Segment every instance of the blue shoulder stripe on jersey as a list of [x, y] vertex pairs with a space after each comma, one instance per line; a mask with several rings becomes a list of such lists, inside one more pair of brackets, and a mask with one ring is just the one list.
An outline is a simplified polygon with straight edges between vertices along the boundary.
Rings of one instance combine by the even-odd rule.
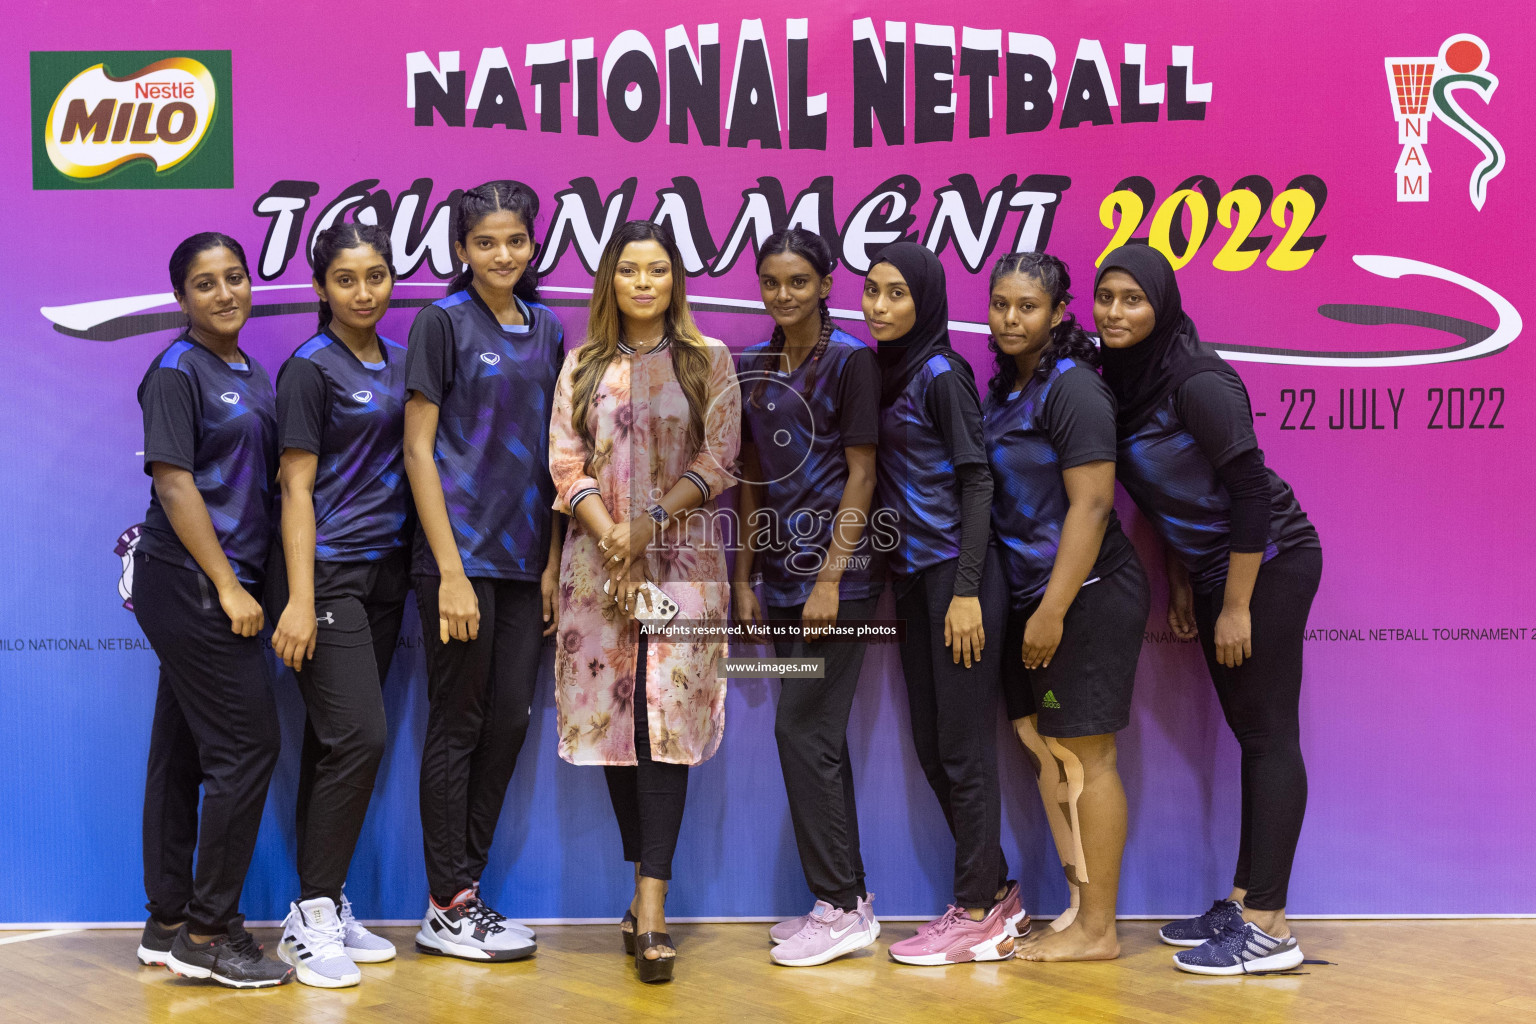
[[381, 345], [403, 351], [406, 351], [406, 346], [402, 345], [380, 335], [379, 338]]
[[1079, 365], [1070, 357], [1062, 357], [1057, 363], [1055, 369], [1057, 373], [1062, 373]]
[[295, 358], [309, 358], [322, 349], [330, 345], [332, 341], [330, 336], [322, 332], [313, 337], [300, 346], [294, 353]]
[[465, 302], [471, 301], [472, 297], [471, 293], [466, 289], [445, 297], [434, 302], [433, 305], [445, 309], [451, 308]]
[[848, 333], [839, 328], [834, 328], [829, 340], [831, 342], [847, 344], [854, 347], [863, 348], [870, 348], [871, 346], [862, 339]]
[[183, 339], [172, 344], [163, 355], [159, 363], [159, 368], [169, 368], [180, 369], [179, 363], [180, 357], [193, 348], [194, 342]]
[[951, 365], [947, 358], [941, 353], [933, 356], [925, 363], [925, 367], [929, 370], [932, 375], [936, 377], [952, 369]]
[[537, 302], [526, 302], [525, 304], [529, 309], [541, 310], [554, 316], [553, 310], [544, 304]]

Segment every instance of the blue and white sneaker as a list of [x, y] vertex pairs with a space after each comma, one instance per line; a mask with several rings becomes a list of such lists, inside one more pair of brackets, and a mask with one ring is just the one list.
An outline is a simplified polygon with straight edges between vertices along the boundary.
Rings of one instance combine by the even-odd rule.
[[1174, 964], [1179, 970], [1196, 974], [1220, 976], [1277, 972], [1291, 970], [1303, 962], [1304, 956], [1294, 936], [1282, 939], [1271, 936], [1250, 922], [1244, 922], [1240, 928], [1226, 928], [1221, 935], [1199, 946], [1173, 955]]
[[397, 955], [396, 947], [388, 940], [371, 932], [356, 920], [349, 900], [343, 890], [340, 906], [340, 919], [342, 924], [344, 949], [349, 959], [356, 963], [377, 963], [389, 961]]
[[1175, 921], [1159, 928], [1159, 937], [1166, 944], [1184, 947], [1196, 947], [1218, 937], [1226, 927], [1241, 928], [1243, 922], [1241, 905], [1233, 900], [1215, 900], [1208, 911], [1198, 917]]

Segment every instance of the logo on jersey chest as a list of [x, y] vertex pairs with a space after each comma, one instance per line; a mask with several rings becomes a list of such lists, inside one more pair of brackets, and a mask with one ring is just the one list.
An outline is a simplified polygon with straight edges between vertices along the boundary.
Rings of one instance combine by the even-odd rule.
[[361, 404], [367, 404], [373, 399], [373, 393], [368, 390], [361, 390], [352, 394], [352, 398]]
[[230, 391], [218, 395], [219, 399], [227, 404], [234, 405], [240, 403], [240, 396], [238, 392]]
[[479, 357], [482, 362], [490, 366], [496, 366], [501, 360], [501, 356], [493, 352], [483, 352]]

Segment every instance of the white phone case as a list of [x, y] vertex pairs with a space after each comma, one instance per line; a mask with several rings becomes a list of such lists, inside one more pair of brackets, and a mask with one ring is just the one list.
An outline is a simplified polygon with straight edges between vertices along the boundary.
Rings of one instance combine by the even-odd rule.
[[[641, 612], [635, 616], [637, 622], [654, 627], [664, 626], [676, 616], [679, 610], [678, 605], [657, 586], [647, 581], [641, 587], [642, 594], [648, 596], [649, 600], [644, 597], [637, 598], [641, 603]], [[611, 580], [605, 580], [604, 589], [605, 594], [611, 594]]]

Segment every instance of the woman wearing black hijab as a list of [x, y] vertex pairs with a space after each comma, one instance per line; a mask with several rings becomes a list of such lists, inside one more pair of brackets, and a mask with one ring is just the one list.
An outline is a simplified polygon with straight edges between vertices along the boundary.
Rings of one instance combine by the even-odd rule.
[[936, 257], [918, 244], [898, 243], [884, 248], [866, 278], [862, 309], [876, 345], [882, 380], [876, 499], [880, 517], [900, 535], [889, 557], [899, 617], [906, 623], [901, 653], [916, 753], [955, 838], [955, 902], [943, 916], [889, 949], [894, 960], [919, 965], [1009, 959], [1021, 926], [1028, 926], [1016, 885], [1008, 882], [1000, 846], [1000, 801], [995, 749], [1001, 642], [1008, 599], [1006, 583], [995, 551], [988, 548], [992, 483], [983, 437], [978, 395], [971, 366], [950, 347], [944, 270]]
[[1321, 576], [1321, 543], [1288, 484], [1266, 466], [1256, 441], [1248, 395], [1236, 371], [1200, 340], [1194, 324], [1183, 311], [1174, 271], [1164, 256], [1143, 244], [1119, 247], [1102, 261], [1095, 289], [1094, 317], [1101, 335], [1103, 376], [1118, 401], [1118, 478], [1168, 548], [1169, 625], [1180, 638], [1199, 637], [1225, 717], [1242, 747], [1242, 816], [1240, 848], [1232, 893], [1202, 916], [1164, 926], [1159, 934], [1169, 944], [1196, 947], [1175, 955], [1175, 966], [1194, 974], [1235, 974], [1287, 970], [1302, 962], [1302, 954], [1284, 919], [1288, 884], [1305, 809], [1307, 780], [1300, 747], [1298, 711], [1306, 619]]

